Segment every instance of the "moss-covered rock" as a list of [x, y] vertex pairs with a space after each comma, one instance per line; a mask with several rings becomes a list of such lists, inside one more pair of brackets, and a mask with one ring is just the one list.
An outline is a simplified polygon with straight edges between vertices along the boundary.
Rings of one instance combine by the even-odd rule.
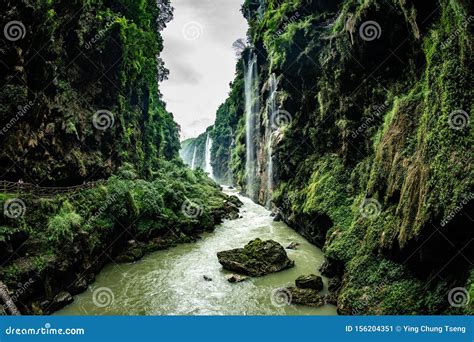
[[323, 284], [322, 277], [312, 274], [310, 275], [304, 275], [300, 276], [295, 280], [295, 284], [297, 288], [304, 289], [312, 289], [317, 291], [321, 291], [323, 288]]
[[218, 260], [225, 269], [251, 276], [261, 276], [272, 273], [281, 271], [290, 268], [294, 266], [294, 261], [289, 259], [283, 246], [272, 240], [263, 241], [259, 239], [251, 240], [244, 248], [239, 248], [231, 250], [223, 251], [217, 253]]
[[[335, 279], [332, 288], [337, 294], [340, 312], [346, 314], [426, 314], [471, 312], [469, 306], [453, 307], [446, 298], [451, 289], [460, 287], [469, 290], [474, 256], [472, 242], [474, 237], [469, 216], [474, 207], [473, 195], [474, 179], [472, 146], [474, 137], [471, 118], [473, 93], [471, 85], [472, 63], [472, 5], [464, 1], [443, 0], [432, 2], [370, 0], [366, 1], [349, 0], [334, 1], [297, 0], [293, 1], [266, 1], [264, 5], [250, 1], [244, 2], [243, 11], [249, 23], [249, 45], [238, 62], [236, 75], [230, 95], [219, 111], [214, 126], [214, 140], [223, 142], [225, 151], [213, 155], [215, 165], [227, 166], [234, 183], [246, 192], [246, 134], [243, 86], [249, 55], [256, 54], [258, 62], [258, 102], [262, 105], [256, 119], [259, 139], [254, 142], [258, 156], [257, 181], [260, 204], [268, 204], [267, 138], [270, 97], [268, 83], [272, 77], [278, 80], [276, 96], [278, 108], [287, 112], [286, 124], [273, 132], [272, 153], [274, 186], [271, 192], [274, 208], [282, 219], [313, 243], [323, 248], [330, 262], [326, 270]], [[366, 25], [371, 25], [373, 36], [366, 36]]]

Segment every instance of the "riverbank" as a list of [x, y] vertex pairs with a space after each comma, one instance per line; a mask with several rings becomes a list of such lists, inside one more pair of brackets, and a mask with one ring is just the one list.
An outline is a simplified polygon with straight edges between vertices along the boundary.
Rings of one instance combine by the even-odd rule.
[[202, 233], [211, 231], [226, 218], [238, 218], [238, 201], [222, 193], [220, 188], [201, 171], [193, 172], [170, 163], [162, 165], [158, 179], [148, 181], [134, 177], [132, 169], [122, 169], [117, 176], [112, 177], [101, 186], [79, 192], [71, 196], [61, 196], [37, 199], [11, 194], [2, 195], [6, 203], [16, 203], [21, 210], [13, 210], [0, 218], [0, 278], [8, 288], [13, 301], [22, 314], [49, 314], [72, 302], [73, 296], [85, 291], [106, 264], [136, 261], [149, 253], [196, 240]]
[[[59, 315], [247, 315], [336, 315], [336, 306], [328, 305], [318, 308], [292, 305], [277, 295], [277, 290], [291, 285], [299, 275], [312, 273], [319, 274], [318, 267], [324, 263], [324, 256], [321, 250], [309, 242], [282, 222], [274, 222], [268, 210], [231, 190], [225, 193], [237, 195], [244, 204], [241, 210], [241, 217], [231, 221], [227, 220], [217, 227], [212, 234], [205, 233], [196, 243], [180, 245], [174, 248], [153, 253], [146, 256], [138, 262], [132, 264], [108, 265], [102, 271], [88, 290], [75, 297], [75, 302], [56, 313]], [[255, 238], [272, 239], [286, 246], [293, 242], [299, 243], [298, 250], [287, 250], [289, 258], [295, 261], [295, 267], [284, 271], [234, 284], [229, 283], [225, 276], [230, 273], [222, 269], [215, 254], [219, 251], [239, 247]], [[324, 287], [322, 294], [327, 294], [327, 278], [323, 277]]]

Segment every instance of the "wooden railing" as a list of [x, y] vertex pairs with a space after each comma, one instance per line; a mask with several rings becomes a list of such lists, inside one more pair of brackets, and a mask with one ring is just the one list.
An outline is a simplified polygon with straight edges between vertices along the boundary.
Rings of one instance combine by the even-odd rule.
[[53, 197], [59, 195], [64, 195], [76, 193], [82, 190], [96, 187], [104, 183], [104, 180], [97, 181], [89, 182], [79, 185], [72, 186], [66, 187], [41, 187], [33, 184], [27, 183], [4, 181], [0, 181], [0, 192], [5, 193], [10, 193], [24, 195], [30, 195], [36, 197]]

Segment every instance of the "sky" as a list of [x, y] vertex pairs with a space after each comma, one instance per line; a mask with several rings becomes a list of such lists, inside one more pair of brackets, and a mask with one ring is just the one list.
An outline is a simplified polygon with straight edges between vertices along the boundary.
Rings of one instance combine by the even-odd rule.
[[224, 102], [228, 95], [230, 89], [229, 84], [234, 78], [235, 74], [236, 56], [232, 46], [233, 42], [246, 36], [247, 24], [240, 11], [243, 0], [171, 0], [174, 8], [174, 18], [163, 31], [164, 49], [161, 56], [170, 72], [169, 79], [163, 82], [160, 88], [167, 106], [167, 110], [173, 113], [175, 121], [181, 126], [181, 140], [197, 136], [214, 123], [216, 112], [220, 104]]

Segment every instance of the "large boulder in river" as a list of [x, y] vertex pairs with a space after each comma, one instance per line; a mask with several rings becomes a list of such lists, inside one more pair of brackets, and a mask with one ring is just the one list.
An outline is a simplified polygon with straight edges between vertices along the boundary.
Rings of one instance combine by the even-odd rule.
[[299, 277], [295, 280], [296, 287], [303, 289], [312, 289], [317, 291], [321, 291], [323, 288], [323, 282], [322, 277], [312, 274], [308, 275], [303, 275]]
[[277, 272], [294, 266], [294, 261], [289, 259], [285, 250], [280, 244], [272, 240], [263, 241], [260, 239], [256, 239], [249, 242], [244, 248], [240, 248], [218, 252], [217, 255], [219, 261], [224, 268], [228, 270], [252, 276], [262, 276], [271, 273]]

